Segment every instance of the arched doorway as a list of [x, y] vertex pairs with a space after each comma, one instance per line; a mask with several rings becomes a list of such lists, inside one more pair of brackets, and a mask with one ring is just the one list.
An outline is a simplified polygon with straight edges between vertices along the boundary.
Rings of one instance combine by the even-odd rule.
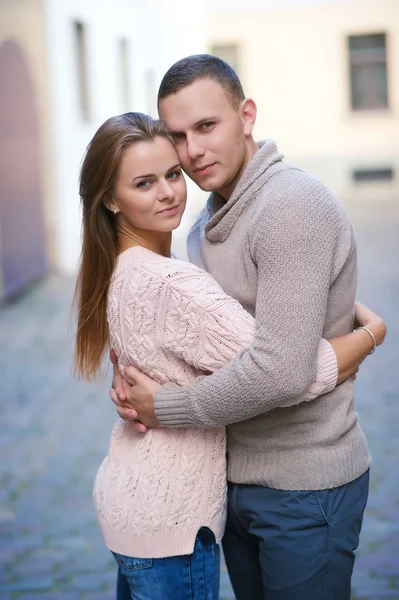
[[40, 158], [39, 135], [34, 92], [27, 64], [17, 44], [9, 39], [0, 48], [0, 265], [2, 276], [2, 298], [9, 298], [21, 292], [27, 285], [43, 276], [46, 271], [46, 246], [40, 170]]

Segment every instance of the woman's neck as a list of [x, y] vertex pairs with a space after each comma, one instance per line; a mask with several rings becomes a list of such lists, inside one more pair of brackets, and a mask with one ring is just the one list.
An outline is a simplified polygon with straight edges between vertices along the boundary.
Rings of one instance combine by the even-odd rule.
[[134, 231], [123, 229], [121, 228], [118, 232], [118, 238], [119, 254], [130, 248], [136, 246], [141, 246], [156, 253], [169, 258], [171, 254], [171, 246], [172, 236], [171, 232], [157, 232], [138, 229]]

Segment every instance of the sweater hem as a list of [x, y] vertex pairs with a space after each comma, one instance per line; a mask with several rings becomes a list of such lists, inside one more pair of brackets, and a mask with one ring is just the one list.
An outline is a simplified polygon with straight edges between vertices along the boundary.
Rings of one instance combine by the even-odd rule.
[[106, 546], [110, 551], [130, 557], [139, 558], [147, 558], [151, 559], [193, 554], [195, 542], [198, 531], [201, 527], [207, 527], [214, 533], [217, 544], [220, 544], [224, 531], [224, 520], [221, 526], [219, 518], [218, 522], [199, 522], [194, 526], [176, 531], [164, 529], [156, 533], [136, 534], [132, 534], [131, 531], [123, 532], [107, 529], [102, 529], [103, 538]]
[[239, 448], [235, 449], [229, 448], [227, 478], [230, 483], [253, 485], [289, 491], [309, 491], [335, 488], [355, 480], [367, 471], [371, 464], [371, 457], [369, 453], [367, 443], [362, 434], [357, 439], [345, 447], [340, 446], [336, 449], [329, 447], [321, 449], [297, 451], [288, 453], [278, 453], [273, 456], [265, 450], [261, 452], [254, 448], [245, 449]]

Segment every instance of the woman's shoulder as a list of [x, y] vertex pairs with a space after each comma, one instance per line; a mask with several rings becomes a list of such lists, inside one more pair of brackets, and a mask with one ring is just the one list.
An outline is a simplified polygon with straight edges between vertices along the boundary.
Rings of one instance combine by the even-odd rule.
[[184, 282], [189, 283], [190, 281], [209, 280], [210, 278], [209, 274], [193, 264], [175, 256], [167, 257], [162, 256], [144, 248], [138, 247], [134, 247], [124, 252], [118, 257], [117, 264], [113, 277], [112, 286], [119, 288], [129, 284], [146, 285], [150, 283], [157, 285], [163, 283], [175, 287]]
[[149, 261], [141, 265], [141, 269], [146, 272], [148, 277], [172, 288], [183, 291], [193, 287], [196, 288], [207, 283], [213, 282], [217, 285], [208, 273], [193, 264], [178, 258], [172, 258], [160, 257], [160, 260]]

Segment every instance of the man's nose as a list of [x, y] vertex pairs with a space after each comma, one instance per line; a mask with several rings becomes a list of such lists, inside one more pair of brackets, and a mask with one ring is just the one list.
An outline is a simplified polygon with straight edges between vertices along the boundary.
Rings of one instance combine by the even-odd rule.
[[195, 136], [187, 136], [187, 153], [188, 157], [192, 160], [195, 160], [200, 157], [204, 155], [205, 151], [203, 147], [199, 142], [198, 138]]

